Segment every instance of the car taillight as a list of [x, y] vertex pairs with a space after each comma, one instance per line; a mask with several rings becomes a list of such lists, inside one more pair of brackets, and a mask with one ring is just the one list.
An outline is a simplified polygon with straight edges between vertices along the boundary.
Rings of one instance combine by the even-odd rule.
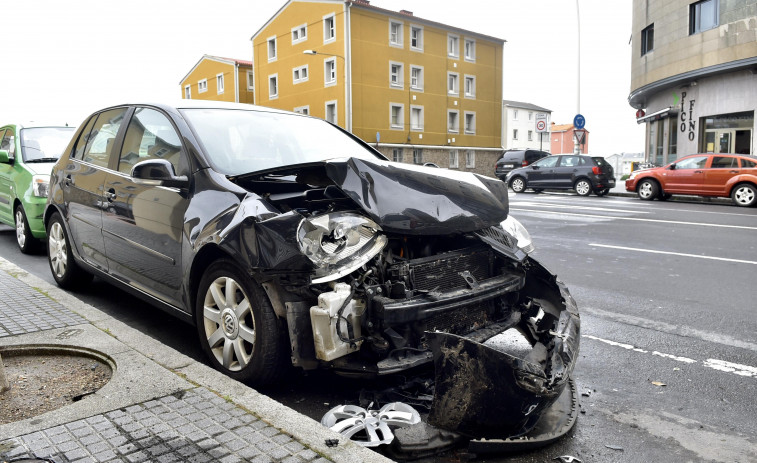
[[523, 160], [521, 166], [524, 167], [529, 165], [529, 162], [527, 160]]
[[598, 166], [593, 166], [592, 168], [592, 172], [596, 175], [602, 174], [602, 171], [600, 167]]

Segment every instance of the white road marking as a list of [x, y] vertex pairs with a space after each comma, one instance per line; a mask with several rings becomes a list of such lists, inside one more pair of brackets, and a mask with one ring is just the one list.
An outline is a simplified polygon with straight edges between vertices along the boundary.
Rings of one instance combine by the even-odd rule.
[[[739, 364], [717, 359], [707, 359], [702, 362], [702, 366], [719, 371], [731, 373], [744, 377], [757, 378], [757, 367]], [[615, 347], [619, 347], [631, 351], [646, 354], [651, 352], [628, 344], [601, 338], [590, 335], [581, 335], [581, 337], [598, 341]], [[688, 364], [695, 364], [699, 363], [697, 360], [656, 351], [652, 351], [651, 355], [657, 356]]]
[[626, 217], [606, 216], [586, 214], [570, 213], [555, 211], [542, 211], [530, 209], [515, 208], [511, 207], [510, 211], [516, 211], [558, 215], [584, 217], [588, 218], [611, 219], [633, 221], [649, 222], [670, 224], [683, 225], [689, 225], [722, 228], [727, 228], [753, 230], [757, 230], [757, 227], [736, 225], [714, 224], [703, 223], [665, 220], [631, 217]]
[[757, 265], [757, 261], [752, 261], [719, 257], [673, 252], [638, 248], [609, 245], [605, 245], [596, 243], [589, 243], [590, 246], [623, 250], [642, 252], [647, 253], [660, 254], [673, 255], [677, 256], [697, 258], [730, 262], [749, 264]]
[[569, 209], [580, 209], [587, 210], [604, 211], [622, 213], [644, 214], [648, 214], [651, 212], [632, 210], [626, 210], [614, 208], [598, 207], [586, 206], [578, 204], [556, 204], [532, 202], [528, 201], [516, 203], [520, 206], [539, 207], [539, 206], [552, 208]]

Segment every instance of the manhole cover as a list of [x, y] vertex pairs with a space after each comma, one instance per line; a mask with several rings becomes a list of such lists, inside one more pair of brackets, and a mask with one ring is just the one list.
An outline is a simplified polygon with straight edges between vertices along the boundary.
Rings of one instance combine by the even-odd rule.
[[68, 348], [46, 348], [25, 347], [17, 349], [2, 349], [0, 352], [10, 390], [0, 394], [0, 425], [21, 420], [63, 407], [79, 400], [85, 400], [87, 396], [97, 391], [109, 381], [112, 375], [112, 363], [91, 353]]

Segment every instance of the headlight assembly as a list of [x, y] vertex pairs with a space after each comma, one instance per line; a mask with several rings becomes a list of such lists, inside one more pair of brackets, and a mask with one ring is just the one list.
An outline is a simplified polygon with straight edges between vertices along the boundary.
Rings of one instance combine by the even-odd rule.
[[530, 253], [535, 249], [530, 235], [524, 226], [509, 214], [508, 216], [501, 224], [502, 228], [509, 234], [517, 240], [517, 247], [526, 253]]
[[358, 214], [343, 212], [336, 212], [303, 219], [297, 230], [297, 241], [301, 251], [316, 265], [316, 277], [311, 282], [316, 283], [322, 283], [335, 280], [354, 271], [366, 263], [381, 251], [387, 243], [387, 238], [381, 233], [381, 229], [375, 222]]
[[48, 196], [50, 176], [48, 175], [34, 175], [32, 179], [32, 187], [34, 196], [41, 197], [46, 197]]

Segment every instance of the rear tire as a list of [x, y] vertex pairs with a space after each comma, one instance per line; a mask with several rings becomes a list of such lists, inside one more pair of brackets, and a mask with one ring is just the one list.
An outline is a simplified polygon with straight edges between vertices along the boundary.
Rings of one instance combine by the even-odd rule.
[[600, 197], [604, 196], [608, 194], [610, 190], [609, 188], [605, 188], [595, 192], [596, 195]]
[[48, 261], [51, 271], [56, 282], [59, 286], [65, 289], [74, 289], [79, 288], [92, 281], [93, 275], [83, 270], [75, 260], [72, 251], [69, 238], [64, 225], [62, 217], [56, 212], [51, 217], [47, 225]]
[[575, 191], [581, 196], [589, 196], [592, 191], [592, 187], [591, 182], [587, 179], [583, 178], [576, 181], [574, 185]]
[[510, 188], [516, 193], [520, 193], [526, 190], [526, 182], [524, 178], [520, 177], [514, 177], [510, 182]]
[[231, 260], [221, 259], [208, 266], [199, 284], [195, 307], [195, 319], [201, 346], [214, 367], [232, 378], [255, 387], [264, 387], [277, 382], [287, 371], [285, 360], [288, 359], [287, 337], [282, 324], [276, 316], [269, 300], [263, 289], [249, 277]]
[[640, 199], [645, 200], [652, 200], [659, 196], [658, 195], [660, 190], [658, 185], [655, 181], [646, 179], [640, 182], [637, 188], [637, 194]]
[[735, 205], [742, 207], [753, 207], [757, 202], [757, 187], [754, 185], [746, 183], [742, 183], [735, 186], [731, 193], [731, 197]]

